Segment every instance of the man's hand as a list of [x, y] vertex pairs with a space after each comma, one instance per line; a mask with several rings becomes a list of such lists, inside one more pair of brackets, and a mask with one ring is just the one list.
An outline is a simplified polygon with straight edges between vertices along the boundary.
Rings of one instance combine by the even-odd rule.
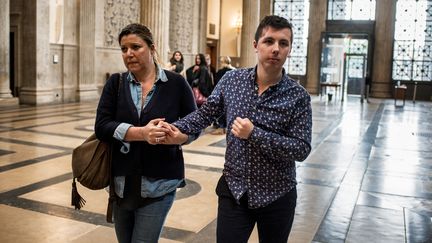
[[243, 118], [237, 117], [236, 118], [233, 123], [231, 130], [231, 131], [235, 137], [242, 139], [248, 139], [250, 136], [253, 130], [254, 126], [252, 122], [247, 118]]
[[181, 132], [178, 128], [173, 125], [166, 122], [160, 122], [159, 125], [164, 128], [168, 130], [167, 135], [163, 141], [162, 140], [162, 144], [182, 144], [186, 142], [188, 138], [188, 135]]

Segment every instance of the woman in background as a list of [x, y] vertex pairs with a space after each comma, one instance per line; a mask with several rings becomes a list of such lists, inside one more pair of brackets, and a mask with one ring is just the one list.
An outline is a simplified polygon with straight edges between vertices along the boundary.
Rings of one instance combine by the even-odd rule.
[[190, 84], [192, 88], [197, 87], [201, 93], [204, 97], [208, 97], [211, 93], [213, 89], [213, 86], [211, 78], [210, 72], [207, 67], [207, 63], [205, 58], [205, 54], [200, 53], [195, 56], [195, 65], [192, 66], [186, 70], [186, 74], [188, 83]]
[[184, 59], [182, 53], [179, 51], [175, 51], [172, 56], [169, 62], [168, 67], [167, 69], [174, 72], [181, 74], [183, 72], [184, 68]]

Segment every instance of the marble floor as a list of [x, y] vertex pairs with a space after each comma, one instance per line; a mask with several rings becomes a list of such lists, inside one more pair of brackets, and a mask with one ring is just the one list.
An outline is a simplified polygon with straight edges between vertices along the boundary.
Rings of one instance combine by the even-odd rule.
[[[313, 100], [313, 151], [305, 161], [297, 164], [298, 180], [298, 203], [293, 229], [288, 242], [432, 242], [432, 102], [407, 102], [404, 107], [395, 107], [392, 100], [371, 99], [368, 103], [361, 103], [358, 98], [348, 98], [344, 103], [334, 100], [330, 102], [315, 96]], [[79, 191], [87, 202], [82, 211], [76, 211], [70, 206], [71, 184], [71, 151], [92, 133], [96, 103], [80, 103], [32, 106], [17, 106], [0, 107], [0, 225], [0, 243], [81, 242], [116, 242], [113, 226], [104, 220], [108, 194], [104, 190], [92, 191], [79, 186]], [[198, 140], [184, 147], [186, 167], [187, 186], [179, 190], [173, 207], [168, 216], [160, 242], [215, 242], [215, 230], [217, 199], [214, 190], [222, 169], [224, 160], [225, 139], [223, 135], [212, 135], [209, 127]], [[258, 242], [255, 230], [249, 242]]]

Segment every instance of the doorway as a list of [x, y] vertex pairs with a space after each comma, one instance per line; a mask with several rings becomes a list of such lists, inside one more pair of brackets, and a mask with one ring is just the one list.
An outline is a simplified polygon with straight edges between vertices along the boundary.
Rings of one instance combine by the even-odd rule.
[[367, 34], [333, 33], [328, 33], [326, 32], [322, 34], [321, 50], [319, 95], [330, 92], [338, 93], [342, 102], [346, 96], [356, 96], [361, 98], [361, 101], [363, 101], [365, 86], [365, 82], [367, 66], [369, 42]]
[[15, 32], [10, 32], [9, 45], [9, 87], [11, 91], [11, 93], [13, 97], [17, 97], [18, 95], [18, 88], [16, 87], [15, 78]]

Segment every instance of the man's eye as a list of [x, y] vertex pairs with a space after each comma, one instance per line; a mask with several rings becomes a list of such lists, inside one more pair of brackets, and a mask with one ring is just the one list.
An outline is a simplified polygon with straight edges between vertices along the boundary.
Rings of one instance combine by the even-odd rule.
[[289, 45], [289, 43], [287, 42], [281, 42], [280, 45], [286, 47], [290, 46]]
[[124, 53], [127, 52], [127, 48], [125, 47], [121, 47], [121, 51]]

